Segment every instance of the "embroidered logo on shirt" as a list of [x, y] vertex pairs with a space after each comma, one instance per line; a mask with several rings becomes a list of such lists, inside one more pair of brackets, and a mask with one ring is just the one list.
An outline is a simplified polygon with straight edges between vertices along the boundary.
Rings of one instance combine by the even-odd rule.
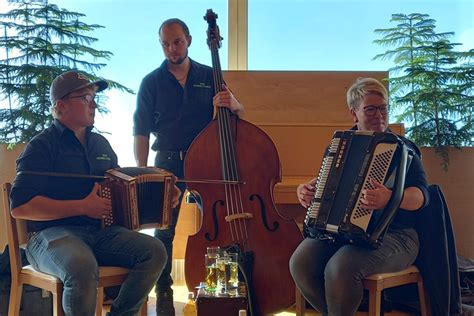
[[103, 154], [101, 155], [96, 157], [97, 160], [105, 160], [110, 161], [111, 159], [107, 154]]
[[212, 86], [205, 84], [207, 83], [200, 82], [202, 83], [194, 84], [193, 83], [193, 87], [199, 88], [203, 88], [210, 89], [211, 87]]

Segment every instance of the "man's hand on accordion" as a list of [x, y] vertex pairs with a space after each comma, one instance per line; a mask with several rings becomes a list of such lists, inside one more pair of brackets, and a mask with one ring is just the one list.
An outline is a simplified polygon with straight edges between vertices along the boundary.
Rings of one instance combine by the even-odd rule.
[[298, 200], [302, 206], [306, 208], [310, 205], [311, 201], [314, 197], [315, 191], [315, 186], [317, 178], [314, 178], [307, 183], [298, 185], [297, 190], [297, 196]]
[[89, 217], [94, 218], [101, 219], [107, 217], [111, 213], [112, 207], [111, 200], [106, 198], [100, 197], [99, 193], [100, 191], [100, 185], [97, 183], [95, 183], [93, 188], [89, 195], [82, 200], [82, 210], [84, 214]]
[[373, 179], [370, 179], [370, 182], [374, 188], [374, 189], [363, 190], [361, 200], [359, 200], [363, 203], [362, 207], [366, 209], [374, 210], [383, 209], [387, 204], [391, 197], [392, 191], [385, 187], [384, 185]]

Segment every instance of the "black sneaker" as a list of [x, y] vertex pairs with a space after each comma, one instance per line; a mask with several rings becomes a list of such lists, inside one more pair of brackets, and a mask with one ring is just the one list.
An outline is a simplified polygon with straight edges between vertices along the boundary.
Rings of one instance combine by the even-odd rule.
[[156, 312], [158, 316], [175, 316], [175, 311], [173, 303], [173, 291], [170, 287], [170, 289], [163, 291], [157, 291], [156, 296]]

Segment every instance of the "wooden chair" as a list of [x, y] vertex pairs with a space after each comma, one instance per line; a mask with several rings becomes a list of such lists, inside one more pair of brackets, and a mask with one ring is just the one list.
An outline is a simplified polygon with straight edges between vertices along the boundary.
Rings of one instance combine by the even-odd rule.
[[[9, 249], [11, 273], [11, 285], [8, 316], [19, 316], [23, 285], [26, 284], [40, 288], [52, 293], [53, 301], [53, 314], [56, 316], [64, 315], [62, 304], [63, 283], [59, 279], [53, 276], [37, 271], [30, 265], [22, 267], [20, 252], [20, 244], [25, 244], [27, 240], [26, 225], [26, 221], [16, 219], [11, 216], [9, 195], [11, 190], [11, 184], [6, 182], [3, 186], [3, 198]], [[124, 268], [118, 267], [103, 266], [99, 268], [99, 276], [98, 295], [96, 309], [96, 315], [101, 316], [103, 311], [104, 287], [114, 286], [122, 284], [130, 271]], [[147, 316], [147, 304], [145, 303], [141, 311], [142, 316]]]
[[[382, 291], [385, 289], [407, 284], [416, 283], [418, 288], [421, 316], [431, 316], [431, 310], [429, 300], [424, 288], [422, 277], [417, 267], [413, 265], [401, 271], [390, 273], [373, 274], [367, 277], [363, 280], [363, 287], [369, 291], [369, 305], [368, 316], [381, 316], [381, 309]], [[296, 293], [296, 316], [305, 316], [305, 300], [297, 288]]]

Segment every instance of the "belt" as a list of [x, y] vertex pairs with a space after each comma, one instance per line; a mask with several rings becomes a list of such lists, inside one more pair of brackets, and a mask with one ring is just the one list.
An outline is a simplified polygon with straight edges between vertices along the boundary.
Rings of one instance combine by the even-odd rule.
[[167, 156], [168, 159], [175, 159], [184, 160], [187, 150], [174, 151], [162, 150], [157, 150], [157, 154], [162, 154], [166, 156]]

